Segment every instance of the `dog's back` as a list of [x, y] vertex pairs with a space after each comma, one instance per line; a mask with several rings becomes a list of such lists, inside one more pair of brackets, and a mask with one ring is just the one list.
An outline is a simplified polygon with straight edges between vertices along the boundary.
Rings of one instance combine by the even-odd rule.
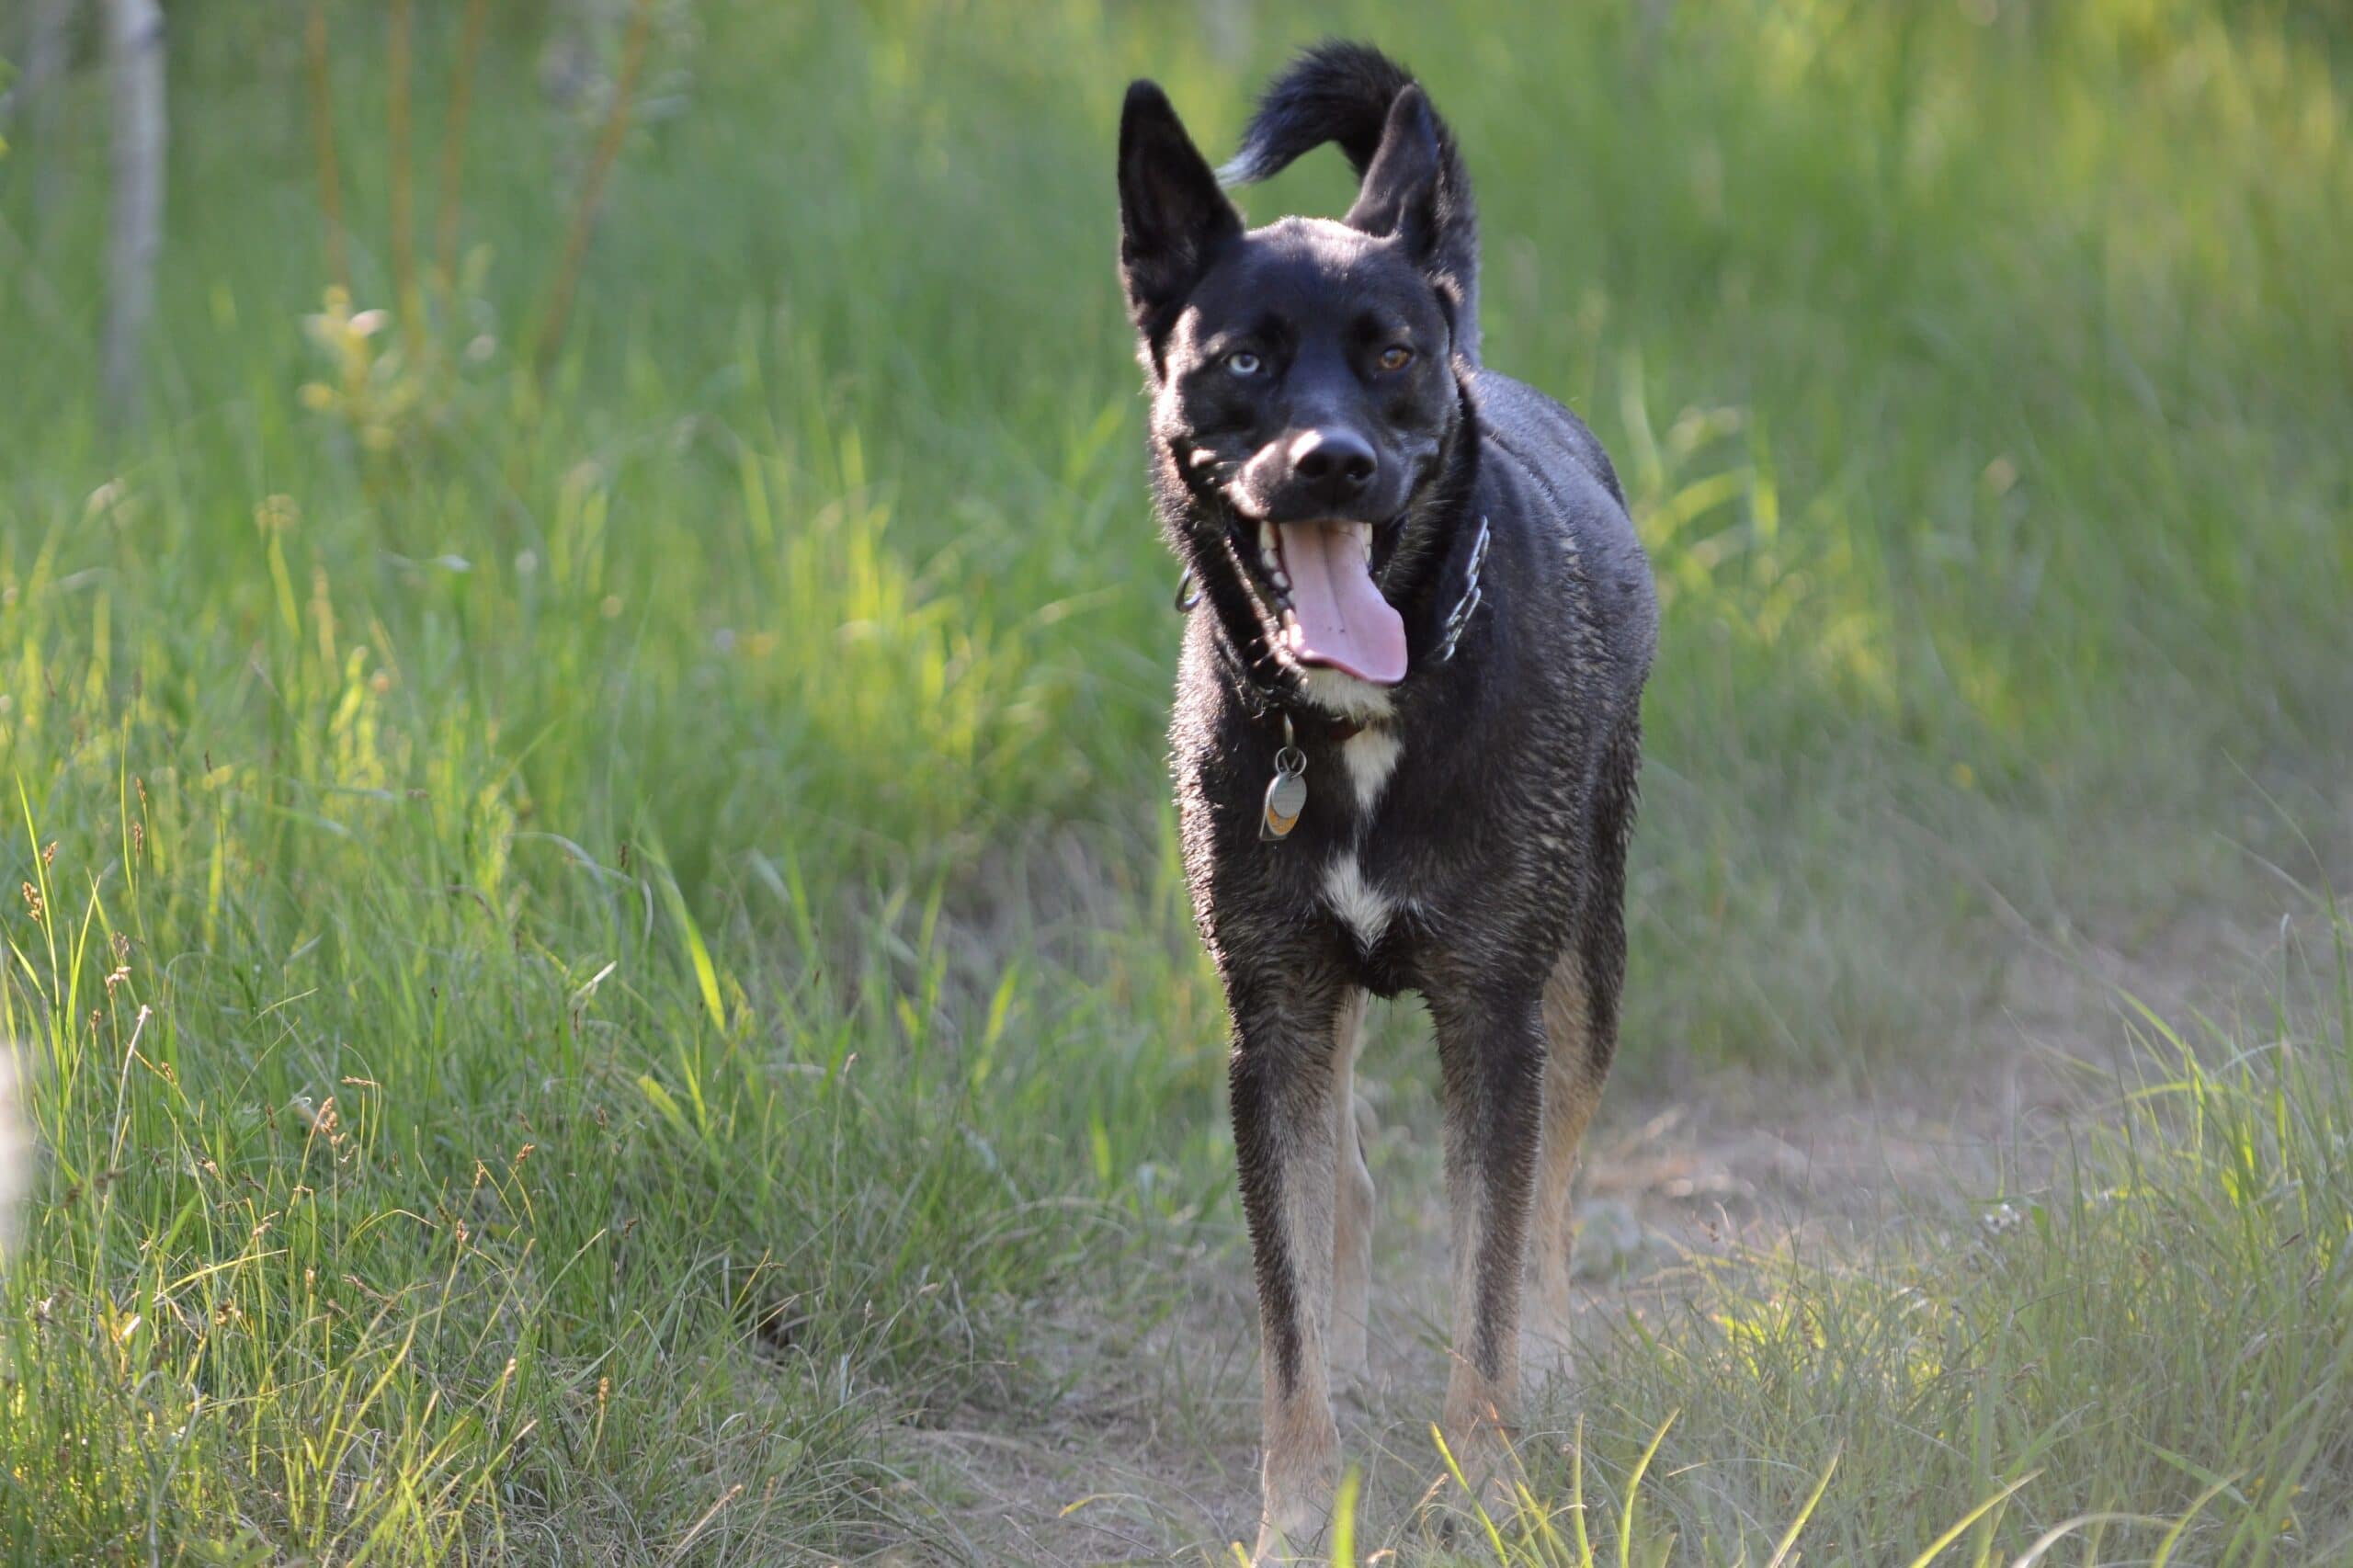
[[1524, 383], [1483, 365], [1463, 378], [1483, 440], [1483, 468], [1514, 487], [1529, 518], [1553, 520], [1576, 552], [1586, 589], [1576, 608], [1584, 624], [1563, 629], [1595, 660], [1599, 696], [1612, 702], [1629, 701], [1638, 693], [1655, 647], [1657, 614], [1652, 576], [1613, 465], [1590, 428], [1568, 408]]

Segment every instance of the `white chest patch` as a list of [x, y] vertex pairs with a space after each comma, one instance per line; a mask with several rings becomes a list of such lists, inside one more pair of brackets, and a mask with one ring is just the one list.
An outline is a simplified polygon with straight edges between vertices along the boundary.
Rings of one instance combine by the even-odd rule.
[[1402, 753], [1402, 743], [1392, 732], [1383, 728], [1368, 728], [1350, 737], [1341, 747], [1342, 758], [1360, 810], [1370, 813], [1378, 800]]
[[1359, 942], [1369, 949], [1379, 943], [1393, 911], [1393, 903], [1363, 878], [1354, 854], [1341, 854], [1326, 865], [1324, 879], [1324, 893], [1336, 916], [1353, 931]]

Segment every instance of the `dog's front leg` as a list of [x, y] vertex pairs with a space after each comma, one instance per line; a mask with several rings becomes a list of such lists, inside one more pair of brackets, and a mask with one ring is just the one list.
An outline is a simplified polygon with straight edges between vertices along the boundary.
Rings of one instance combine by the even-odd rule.
[[1336, 1116], [1332, 1106], [1338, 1025], [1350, 1000], [1346, 987], [1288, 975], [1264, 985], [1230, 985], [1236, 1036], [1229, 1077], [1240, 1189], [1253, 1245], [1262, 1333], [1262, 1520], [1253, 1562], [1266, 1563], [1316, 1552], [1325, 1534], [1339, 1475], [1337, 1431], [1329, 1398], [1327, 1347], [1332, 1326], [1335, 1248]]
[[1354, 1091], [1354, 1073], [1367, 1000], [1366, 992], [1351, 988], [1341, 1008], [1336, 1028], [1332, 1103], [1336, 1149], [1335, 1278], [1329, 1347], [1330, 1370], [1335, 1381], [1362, 1381], [1368, 1376], [1369, 1302], [1375, 1191], [1364, 1151], [1358, 1099]]
[[1444, 1080], [1446, 1179], [1452, 1223], [1452, 1363], [1443, 1414], [1444, 1436], [1477, 1497], [1500, 1520], [1511, 1504], [1509, 1424], [1518, 1375], [1520, 1304], [1528, 1214], [1540, 1127], [1544, 1041], [1538, 997], [1475, 983], [1450, 996], [1431, 995]]

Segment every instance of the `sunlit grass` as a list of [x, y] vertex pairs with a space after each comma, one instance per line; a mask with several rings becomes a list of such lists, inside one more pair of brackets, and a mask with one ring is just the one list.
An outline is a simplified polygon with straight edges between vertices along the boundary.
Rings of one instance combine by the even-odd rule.
[[1539, 1411], [1519, 1446], [1518, 1509], [1500, 1517], [1475, 1503], [1435, 1434], [1463, 1546], [1433, 1554], [1410, 1528], [1391, 1546], [1407, 1558], [1582, 1568], [1597, 1563], [1992, 1563], [2340, 1562], [2353, 1548], [2353, 932], [2317, 910], [2318, 939], [2290, 946], [2284, 973], [2245, 1016], [2180, 1027], [2145, 1009], [2113, 1103], [2052, 1165], [2029, 1165], [1964, 1215], [1921, 1213], [1864, 1253], [1816, 1245], [1705, 1261], [1695, 1287], [1665, 1289], [1629, 1309], [1608, 1345], [1586, 1357], [1574, 1419], [1550, 1433]]

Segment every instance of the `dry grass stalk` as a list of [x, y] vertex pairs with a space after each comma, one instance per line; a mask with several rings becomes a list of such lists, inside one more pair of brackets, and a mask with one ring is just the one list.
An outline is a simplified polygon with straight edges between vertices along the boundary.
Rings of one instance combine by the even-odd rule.
[[415, 359], [424, 347], [423, 300], [415, 256], [411, 98], [413, 53], [413, 0], [391, 0], [388, 23], [388, 134], [390, 156], [391, 249], [403, 342]]
[[636, 85], [650, 42], [654, 10], [653, 0], [634, 0], [630, 27], [624, 41], [620, 73], [585, 179], [547, 311], [535, 342], [534, 357], [539, 372], [543, 379], [563, 334], [605, 180], [618, 154], [628, 126]]
[[446, 122], [442, 152], [436, 265], [438, 285], [445, 292], [454, 288], [457, 267], [458, 232], [464, 134], [470, 113], [475, 71], [485, 31], [489, 0], [468, 0]]
[[325, 0], [312, 0], [306, 25], [305, 52], [322, 211], [325, 218], [328, 269], [332, 282], [348, 296], [351, 286], [347, 241], [339, 192], [339, 179], [334, 135]]

